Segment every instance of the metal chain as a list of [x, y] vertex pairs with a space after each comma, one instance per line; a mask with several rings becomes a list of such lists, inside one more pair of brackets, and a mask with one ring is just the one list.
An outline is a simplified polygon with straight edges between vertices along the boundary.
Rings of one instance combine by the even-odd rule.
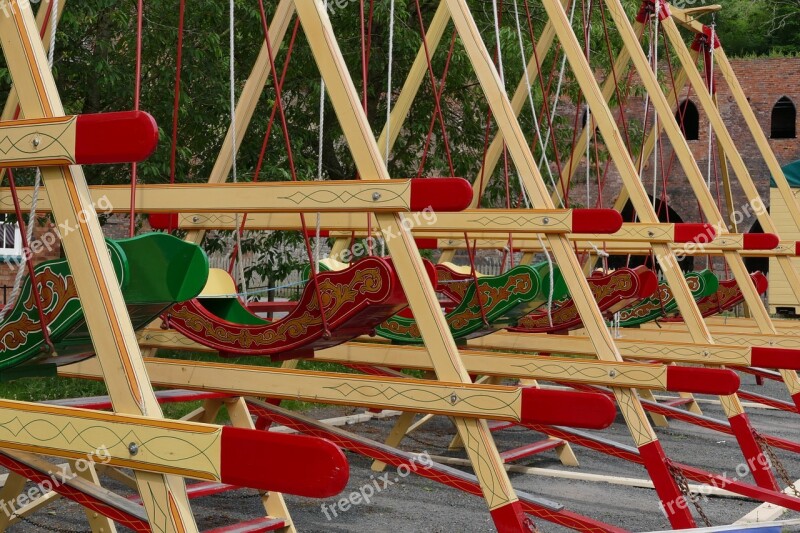
[[540, 533], [540, 531], [533, 520], [528, 517], [525, 517], [523, 524], [527, 529], [529, 532], [534, 533]]
[[92, 533], [92, 529], [75, 529], [61, 528], [40, 523], [26, 517], [15, 513], [11, 515], [12, 520], [15, 517], [19, 518], [20, 521], [31, 525], [41, 530], [48, 531], [56, 533]]
[[712, 523], [706, 514], [700, 502], [700, 498], [694, 493], [690, 489], [688, 480], [680, 469], [671, 464], [668, 464], [668, 468], [684, 497], [688, 499], [694, 506], [698, 514], [707, 527], [711, 527]]
[[800, 498], [800, 492], [795, 485], [784, 465], [775, 452], [773, 448], [766, 439], [757, 432], [753, 431], [754, 437], [760, 446], [762, 450], [768, 457], [770, 463], [775, 469], [782, 482], [786, 485], [788, 490], [795, 496]]

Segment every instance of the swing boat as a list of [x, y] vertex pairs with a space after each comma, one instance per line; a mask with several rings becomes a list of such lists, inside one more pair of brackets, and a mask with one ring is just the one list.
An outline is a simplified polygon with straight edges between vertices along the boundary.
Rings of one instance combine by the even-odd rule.
[[[265, 320], [249, 311], [236, 294], [235, 283], [228, 273], [219, 269], [212, 270], [212, 281], [197, 298], [176, 304], [163, 315], [164, 327], [176, 330], [190, 339], [219, 352], [222, 357], [257, 356], [268, 356], [276, 360], [305, 357], [313, 357], [315, 351], [337, 345], [362, 335], [370, 335], [378, 325], [407, 306], [405, 295], [390, 262], [378, 257], [368, 257], [343, 270], [321, 272], [306, 285], [299, 300], [284, 317], [273, 321]], [[322, 306], [317, 298], [317, 287]]]
[[[497, 276], [481, 276], [476, 279], [466, 271], [441, 264], [436, 266], [437, 280], [442, 292], [454, 300], [455, 306], [446, 313], [445, 317], [454, 339], [467, 339], [480, 337], [514, 324], [521, 318], [547, 301], [547, 291], [550, 285], [546, 264], [536, 266], [518, 265]], [[376, 328], [375, 333], [379, 336], [397, 343], [422, 343], [420, 332], [413, 316], [393, 316]], [[566, 286], [562, 278], [557, 273], [554, 281], [555, 293], [559, 299], [566, 293]]]
[[[26, 278], [19, 296], [8, 311], [0, 327], [0, 371], [5, 379], [11, 379], [18, 372], [29, 370], [43, 371], [43, 366], [75, 361], [75, 356], [89, 357], [93, 354], [92, 343], [70, 269], [65, 258], [41, 263], [35, 267], [35, 276], [50, 340], [55, 353], [51, 353], [42, 330], [30, 278]], [[135, 330], [144, 327], [175, 303], [195, 297], [205, 285], [208, 274], [208, 259], [200, 248], [169, 235], [155, 233], [117, 241], [106, 240], [107, 248]], [[41, 363], [34, 368], [14, 368], [26, 363]]]
[[[655, 274], [645, 267], [637, 267], [633, 269], [624, 268], [608, 273], [596, 272], [589, 277], [587, 281], [600, 311], [607, 319], [641, 299], [649, 298], [656, 290], [658, 283]], [[508, 331], [522, 333], [558, 333], [581, 327], [582, 323], [576, 304], [572, 298], [566, 297], [553, 302], [552, 309], [539, 310], [524, 317], [514, 327], [508, 328]]]

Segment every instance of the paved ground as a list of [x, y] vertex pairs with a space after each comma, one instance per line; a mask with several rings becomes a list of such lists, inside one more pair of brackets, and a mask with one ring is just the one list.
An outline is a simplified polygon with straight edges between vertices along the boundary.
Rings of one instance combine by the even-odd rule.
[[[473, 532], [494, 531], [482, 500], [411, 475], [403, 479], [392, 469], [392, 477], [399, 480], [375, 496], [370, 504], [357, 505], [335, 517], [328, 511], [328, 518], [321, 508], [322, 503], [333, 504], [335, 499], [320, 501], [288, 496], [292, 516], [301, 532]], [[604, 483], [559, 479], [512, 473], [512, 481], [517, 488], [561, 503], [571, 510], [637, 532], [668, 529], [668, 524], [660, 511], [653, 491]], [[658, 429], [658, 433], [670, 458], [734, 477], [740, 460], [738, 450], [729, 437], [680, 423], [673, 423], [669, 429]], [[193, 506], [201, 530], [259, 516], [260, 501], [252, 491], [243, 490], [194, 501]], [[32, 517], [34, 523], [22, 523], [13, 527], [12, 532], [70, 531], [86, 531], [82, 510], [77, 505], [60, 502]], [[582, 464], [579, 471], [640, 479], [646, 477], [642, 468], [580, 448], [574, 448]], [[443, 455], [452, 434], [452, 426], [447, 419], [438, 418], [417, 435], [418, 441], [405, 440], [404, 449]], [[800, 441], [800, 424], [796, 415], [760, 409], [751, 411], [754, 424], [762, 431]], [[731, 524], [756, 507], [758, 503], [749, 500], [712, 497], [701, 505], [714, 525]], [[346, 494], [371, 482], [370, 461], [348, 452], [351, 468], [351, 478]], [[498, 446], [503, 449], [515, 447], [540, 437], [532, 432], [513, 429], [497, 434]], [[376, 439], [383, 439], [394, 420], [387, 419], [351, 426], [355, 432]], [[522, 465], [573, 471], [560, 465], [551, 452], [522, 462]], [[784, 452], [777, 452], [793, 480], [800, 478], [800, 459]], [[619, 419], [603, 436], [631, 444], [626, 428]], [[780, 397], [787, 397], [776, 383], [755, 389], [750, 377], [745, 376], [746, 387]], [[321, 418], [356, 413], [354, 409], [326, 408], [313, 413]], [[560, 533], [565, 530], [537, 519], [537, 524], [542, 532]], [[718, 406], [703, 404], [705, 413], [720, 419], [722, 414]], [[783, 519], [800, 517], [797, 513], [789, 513]], [[800, 526], [791, 526], [785, 531], [800, 531]], [[120, 489], [110, 481], [107, 487]], [[456, 453], [449, 456], [464, 457]]]

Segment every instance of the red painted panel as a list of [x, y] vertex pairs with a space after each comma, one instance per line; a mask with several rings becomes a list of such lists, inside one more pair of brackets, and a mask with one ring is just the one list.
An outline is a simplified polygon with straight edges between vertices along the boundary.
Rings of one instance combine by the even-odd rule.
[[638, 448], [643, 463], [652, 481], [661, 501], [661, 506], [668, 516], [670, 523], [674, 529], [689, 529], [697, 526], [688, 508], [689, 506], [676, 483], [668, 467], [670, 462], [663, 450], [659, 441], [655, 440]]
[[572, 212], [572, 233], [579, 233], [606, 234], [612, 234], [620, 230], [623, 223], [623, 219], [620, 213], [613, 209], [574, 209]]
[[528, 387], [522, 389], [522, 404], [521, 415], [521, 423], [557, 425], [593, 429], [603, 429], [609, 427], [613, 422], [616, 416], [616, 408], [614, 402], [605, 395], [601, 394], [566, 391], [545, 390]]
[[517, 533], [529, 531], [536, 531], [535, 525], [533, 524], [532, 520], [525, 516], [519, 501], [515, 501], [496, 508], [490, 511], [493, 521], [498, 533]]
[[751, 424], [746, 414], [744, 413], [729, 418], [729, 422], [734, 435], [738, 442], [747, 464], [758, 486], [773, 491], [779, 492], [780, 489], [771, 469], [769, 461], [761, 447], [754, 437], [755, 431]]
[[433, 250], [438, 248], [438, 240], [433, 238], [427, 238], [429, 239], [421, 238], [415, 238], [415, 241], [418, 248], [422, 250]]
[[712, 224], [687, 223], [675, 224], [674, 235], [674, 243], [687, 243], [696, 242], [704, 244], [711, 242], [716, 236], [716, 232]]
[[761, 367], [771, 369], [793, 370], [800, 371], [800, 350], [769, 347], [751, 347], [751, 362], [753, 366]]
[[736, 393], [740, 385], [739, 376], [731, 370], [674, 366], [668, 366], [667, 371], [667, 387], [669, 391], [721, 395], [728, 395]]
[[317, 498], [325, 498], [337, 495], [345, 488], [349, 478], [349, 466], [346, 458], [339, 447], [327, 440], [310, 437], [275, 433], [225, 426], [222, 430], [221, 461], [221, 482], [239, 486]]
[[468, 208], [472, 200], [473, 192], [470, 183], [462, 178], [420, 178], [411, 180], [411, 211], [421, 211], [430, 208], [437, 212], [458, 212]]
[[744, 235], [744, 250], [772, 250], [778, 247], [780, 243], [780, 240], [778, 235], [770, 233], [748, 233]]
[[153, 117], [147, 113], [139, 111], [129, 111], [84, 115], [79, 115], [77, 120], [76, 161], [80, 164], [105, 164], [141, 162], [148, 158], [156, 149], [158, 142], [158, 127]]
[[149, 224], [153, 230], [168, 230], [170, 231], [178, 228], [178, 223], [179, 217], [177, 213], [160, 213], [156, 214], [152, 214], [148, 215]]

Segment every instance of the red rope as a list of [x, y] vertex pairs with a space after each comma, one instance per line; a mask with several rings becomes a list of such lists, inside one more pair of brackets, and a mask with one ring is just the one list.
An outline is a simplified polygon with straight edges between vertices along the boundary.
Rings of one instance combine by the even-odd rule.
[[[143, 10], [143, 0], [138, 0], [137, 5], [137, 22], [136, 45], [135, 74], [134, 101], [134, 110], [138, 111], [140, 107], [141, 87], [142, 53]], [[138, 173], [137, 164], [133, 162], [132, 167], [131, 181], [130, 202], [130, 214], [129, 237], [135, 236], [135, 218], [137, 175]]]
[[[185, 23], [185, 0], [180, 0], [179, 7], [179, 12], [178, 33], [176, 49], [176, 71], [173, 110], [172, 132], [170, 162], [170, 183], [174, 185], [176, 178], [176, 170], [178, 131], [180, 102], [180, 93], [181, 87], [184, 31]], [[171, 217], [168, 230], [170, 233], [175, 229]]]
[[425, 27], [419, 0], [415, 0], [415, 5], [421, 33], [423, 47], [426, 58], [427, 69], [434, 98], [435, 114], [438, 118], [442, 134], [442, 141], [451, 177], [455, 175], [455, 172], [446, 129], [446, 126], [441, 106], [440, 91], [437, 87], [437, 83], [432, 64], [430, 52], [428, 45]]
[[473, 243], [473, 247], [470, 247], [469, 241], [466, 231], [464, 235], [467, 252], [470, 264], [470, 272], [475, 288], [475, 292], [482, 321], [487, 327], [489, 323], [483, 303], [481, 299], [481, 294], [474, 257], [475, 251], [475, 243]]
[[[33, 257], [30, 255], [25, 264], [31, 283], [31, 293], [35, 303], [45, 344], [50, 352], [54, 351], [54, 347], [50, 337], [47, 320], [45, 315], [33, 264]], [[23, 217], [17, 191], [16, 182], [13, 171], [9, 168], [7, 171], [9, 180], [10, 189], [21, 236], [22, 249], [24, 254], [30, 254], [30, 249], [27, 237], [26, 223]], [[29, 223], [35, 223], [34, 219], [29, 221]]]
[[[298, 181], [291, 143], [288, 131], [288, 125], [282, 101], [282, 88], [279, 83], [275, 69], [273, 52], [269, 36], [269, 30], [263, 0], [259, 0], [259, 7], [261, 18], [270, 65], [270, 70], [275, 88], [277, 105], [287, 151], [287, 156], [293, 183]], [[320, 314], [324, 337], [329, 338], [331, 334], [328, 325], [317, 275], [317, 269], [310, 243], [305, 216], [301, 212], [300, 216], [304, 242], [310, 265], [311, 278], [320, 310]]]
[[[272, 105], [272, 109], [263, 140], [256, 166], [254, 171], [253, 182], [258, 182], [262, 168], [278, 109], [277, 110], [277, 101]], [[283, 87], [300, 25], [299, 19], [296, 19], [287, 50], [287, 54], [281, 75], [280, 82], [280, 86]], [[229, 264], [228, 272], [232, 273], [235, 265], [235, 261], [238, 255], [238, 248], [234, 247]], [[241, 236], [245, 229], [248, 213], [244, 213], [238, 230]]]

